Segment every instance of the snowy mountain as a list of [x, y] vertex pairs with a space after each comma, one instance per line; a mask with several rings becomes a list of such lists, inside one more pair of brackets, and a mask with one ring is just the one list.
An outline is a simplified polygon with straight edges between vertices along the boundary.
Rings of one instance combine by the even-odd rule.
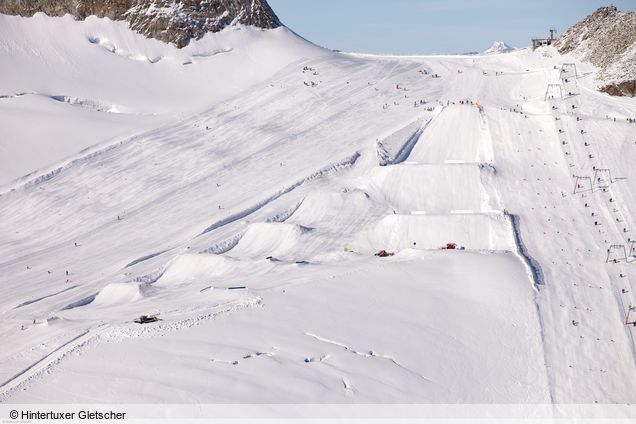
[[186, 46], [191, 39], [200, 39], [208, 32], [217, 32], [230, 25], [242, 24], [267, 29], [278, 28], [281, 24], [277, 17], [265, 0], [111, 0], [105, 1], [79, 0], [3, 0], [0, 4], [0, 14], [14, 15], [29, 17], [38, 12], [42, 12], [50, 16], [61, 16], [68, 14], [82, 20], [89, 16], [106, 17], [115, 20], [126, 20], [132, 30], [148, 37], [175, 44], [179, 48]]
[[[542, 404], [635, 404], [634, 336], [636, 273], [633, 233], [636, 222], [636, 98], [613, 98], [595, 90], [594, 66], [551, 46], [499, 54], [395, 57], [340, 53], [320, 48], [282, 26], [268, 30], [239, 23], [190, 41], [183, 49], [135, 32], [125, 21], [88, 16], [83, 20], [39, 14], [29, 17], [0, 15], [0, 338], [0, 402], [9, 408], [11, 403], [159, 403], [236, 404], [397, 403]], [[548, 414], [561, 414], [561, 405], [548, 408]]]
[[483, 50], [483, 54], [490, 54], [507, 53], [513, 51], [514, 49], [515, 48], [511, 47], [504, 42], [502, 41], [495, 41], [489, 48], [484, 51]]
[[612, 95], [636, 96], [636, 12], [619, 12], [615, 6], [609, 6], [600, 8], [564, 33], [555, 44], [561, 54], [571, 53], [582, 60], [592, 63], [600, 69], [596, 77], [597, 83], [600, 90]]
[[[0, 151], [11, 151], [11, 155], [0, 155], [0, 186], [37, 170], [43, 172], [62, 161], [72, 160], [82, 149], [110, 141], [115, 137], [153, 127], [190, 114], [237, 95], [252, 85], [267, 79], [287, 65], [309, 54], [321, 55], [327, 52], [306, 42], [284, 27], [266, 31], [246, 26], [233, 26], [217, 33], [211, 33], [181, 49], [157, 40], [147, 38], [130, 30], [126, 22], [108, 20], [90, 16], [80, 22], [69, 15], [59, 18], [38, 14], [29, 18], [0, 15]], [[19, 119], [25, 110], [29, 110], [30, 122]]]

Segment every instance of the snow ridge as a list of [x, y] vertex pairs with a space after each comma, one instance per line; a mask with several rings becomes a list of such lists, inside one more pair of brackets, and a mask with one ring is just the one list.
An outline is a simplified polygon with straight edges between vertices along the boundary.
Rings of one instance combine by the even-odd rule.
[[207, 228], [199, 235], [203, 235], [221, 227], [236, 221], [250, 215], [273, 201], [290, 192], [296, 188], [308, 182], [344, 168], [348, 168], [354, 164], [360, 156], [358, 152], [334, 164], [332, 164], [289, 186], [281, 190], [252, 206], [214, 223]]

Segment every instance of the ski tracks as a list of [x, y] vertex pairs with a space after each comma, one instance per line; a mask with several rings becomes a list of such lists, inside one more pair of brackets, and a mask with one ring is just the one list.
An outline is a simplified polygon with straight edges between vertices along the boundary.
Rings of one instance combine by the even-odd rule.
[[66, 357], [89, 343], [111, 326], [103, 323], [97, 327], [83, 331], [78, 335], [72, 338], [47, 355], [20, 371], [12, 377], [0, 384], [0, 402], [4, 401], [14, 391], [26, 384], [34, 378], [51, 369], [55, 365]]
[[64, 359], [86, 347], [90, 344], [96, 342], [101, 338], [109, 340], [120, 341], [127, 338], [146, 337], [156, 337], [170, 331], [174, 331], [199, 325], [206, 321], [212, 320], [219, 316], [251, 307], [262, 305], [262, 300], [259, 296], [241, 299], [214, 306], [222, 308], [195, 316], [169, 322], [164, 322], [154, 326], [141, 327], [132, 325], [115, 327], [109, 324], [101, 324], [97, 326], [83, 331], [66, 342], [42, 358], [28, 366], [0, 384], [0, 403], [5, 402], [15, 391], [25, 387], [29, 382], [45, 373], [50, 373], [52, 369]]
[[404, 365], [394, 358], [388, 355], [381, 355], [372, 350], [365, 352], [359, 351], [343, 343], [318, 336], [318, 335], [311, 333], [305, 333], [305, 335], [323, 343], [330, 344], [342, 348], [351, 353], [364, 358], [375, 358], [387, 360], [397, 367], [409, 374], [410, 374], [429, 383], [437, 384], [433, 380]]

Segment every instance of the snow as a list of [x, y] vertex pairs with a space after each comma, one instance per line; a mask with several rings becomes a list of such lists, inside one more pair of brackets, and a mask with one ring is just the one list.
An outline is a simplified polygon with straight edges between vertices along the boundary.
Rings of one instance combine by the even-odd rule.
[[[12, 403], [553, 403], [634, 403], [634, 328], [622, 324], [628, 305], [635, 305], [633, 257], [606, 264], [607, 248], [615, 243], [630, 247], [636, 197], [634, 158], [636, 146], [636, 100], [612, 98], [591, 90], [592, 76], [580, 62], [580, 78], [560, 70], [564, 59], [552, 48], [517, 50], [504, 55], [382, 57], [335, 53], [318, 48], [284, 28], [262, 31], [244, 27], [204, 38], [181, 50], [136, 35], [119, 23], [93, 17], [84, 22], [38, 15], [28, 19], [0, 16], [0, 91], [9, 96], [0, 100], [2, 190], [0, 196], [0, 336], [0, 400]], [[544, 100], [547, 83], [560, 82], [574, 96]], [[573, 174], [593, 178], [593, 188], [576, 188]], [[139, 315], [155, 315], [161, 320], [144, 326], [133, 322]], [[374, 256], [381, 248], [395, 254], [385, 259]], [[466, 250], [439, 249], [452, 241]], [[130, 60], [133, 54], [160, 60]], [[609, 167], [612, 177], [594, 172]]]
[[134, 302], [144, 297], [145, 287], [140, 284], [112, 283], [103, 288], [96, 296], [92, 303], [95, 306], [110, 306]]
[[[220, 33], [206, 35], [203, 39], [194, 41], [183, 49], [144, 37], [129, 30], [126, 22], [112, 21], [91, 16], [84, 21], [76, 21], [70, 14], [53, 20], [40, 12], [29, 18], [0, 15], [0, 109], [0, 151], [7, 151], [11, 145], [11, 154], [0, 155], [0, 186], [5, 186], [17, 178], [37, 170], [44, 171], [85, 148], [124, 139], [133, 133], [177, 121], [236, 95], [251, 85], [264, 81], [284, 66], [310, 55], [321, 56], [327, 52], [304, 41], [285, 28], [264, 32], [250, 27], [230, 27]], [[85, 118], [73, 119], [75, 111], [53, 102], [49, 98], [68, 99], [67, 103], [77, 107], [86, 106]], [[23, 122], [14, 118], [22, 107], [34, 111], [33, 119], [39, 125], [25, 127]], [[31, 140], [40, 140], [46, 136], [47, 131], [54, 142], [42, 143], [41, 149], [34, 146]], [[109, 111], [127, 115], [111, 117]]]
[[[538, 336], [536, 314], [532, 307], [532, 292], [525, 282], [523, 271], [510, 255], [483, 255], [466, 253], [442, 256], [417, 253], [383, 263], [333, 267], [334, 279], [318, 271], [312, 282], [289, 284], [307, 274], [305, 269], [289, 270], [274, 287], [251, 287], [266, 299], [261, 307], [245, 309], [219, 320], [211, 335], [205, 325], [172, 331], [161, 329], [163, 337], [140, 334], [125, 336], [108, 331], [90, 353], [73, 359], [73, 370], [81, 375], [91, 375], [101, 394], [99, 399], [90, 391], [79, 391], [71, 396], [63, 392], [52, 393], [45, 383], [34, 386], [29, 395], [31, 400], [95, 402], [105, 397], [114, 402], [128, 402], [139, 397], [138, 392], [142, 386], [146, 401], [163, 401], [167, 395], [161, 384], [149, 384], [148, 369], [165, 370], [171, 381], [170, 397], [175, 403], [280, 402], [380, 402], [388, 398], [409, 402], [443, 402], [451, 398], [469, 402], [497, 401], [499, 394], [486, 384], [496, 374], [501, 387], [508, 387], [506, 397], [518, 401], [547, 402], [547, 382], [540, 363], [524, 361], [528, 354], [541, 355], [541, 345]], [[498, 331], [489, 332], [485, 341], [472, 329], [493, 324]], [[61, 370], [54, 372], [58, 385], [74, 384]], [[425, 325], [414, 325], [413, 314], [421, 315], [424, 310], [427, 317]], [[500, 373], [499, 354], [511, 358], [504, 373]], [[526, 346], [500, 342], [518, 337], [527, 337]], [[477, 270], [480, 276], [469, 285], [462, 283], [466, 277]], [[360, 322], [362, 318], [364, 324], [351, 333], [346, 322]], [[498, 345], [499, 355], [490, 355], [488, 345]], [[482, 358], [479, 364], [471, 362], [458, 366], [471, 357]], [[509, 302], [501, 304], [495, 299], [508, 295]], [[335, 299], [350, 299], [345, 308]], [[193, 340], [201, 341], [197, 349], [191, 349]], [[201, 373], [215, 377], [208, 379], [200, 378]], [[449, 310], [456, 314], [448, 321]], [[215, 295], [215, 291], [198, 295]], [[505, 313], [515, 317], [508, 321]]]
[[511, 47], [504, 42], [502, 41], [495, 41], [490, 47], [483, 52], [483, 54], [487, 54], [506, 53], [513, 51], [514, 49], [515, 48]]

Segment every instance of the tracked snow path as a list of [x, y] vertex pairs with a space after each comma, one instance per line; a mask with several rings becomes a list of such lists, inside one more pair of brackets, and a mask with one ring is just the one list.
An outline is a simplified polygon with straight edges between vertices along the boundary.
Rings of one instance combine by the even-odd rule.
[[54, 363], [59, 361], [79, 347], [88, 342], [101, 331], [103, 331], [104, 327], [98, 328], [91, 330], [87, 330], [65, 343], [43, 358], [24, 369], [0, 384], [0, 399], [21, 385], [25, 383], [30, 379], [42, 373]]
[[[544, 328], [547, 363], [555, 402], [631, 402], [633, 398], [633, 383], [624, 375], [634, 375], [634, 361], [630, 351], [631, 338], [626, 336], [617, 294], [627, 287], [631, 293], [629, 281], [604, 264], [605, 249], [618, 238], [608, 201], [609, 195], [599, 188], [595, 192], [571, 193], [575, 182], [571, 175], [591, 175], [594, 167], [611, 166], [617, 158], [611, 158], [609, 164], [597, 161], [587, 150], [585, 137], [599, 145], [608, 138], [602, 133], [614, 125], [607, 120], [604, 128], [597, 120], [586, 117], [581, 122], [575, 119], [585, 101], [581, 95], [563, 100], [527, 102], [523, 108], [527, 115], [517, 113], [513, 120], [504, 118], [511, 112], [489, 110], [488, 114], [499, 140], [516, 134], [516, 146], [509, 150], [498, 151], [500, 175], [510, 171], [514, 163], [523, 163], [523, 167], [515, 167], [520, 179], [515, 183], [509, 179], [500, 179], [502, 197], [512, 210], [519, 210], [524, 223], [520, 232], [528, 251], [539, 263], [544, 273], [544, 282], [538, 299]], [[590, 120], [595, 121], [595, 133], [580, 133]], [[522, 190], [530, 195], [525, 197], [511, 195], [512, 190]], [[565, 83], [565, 91], [580, 91], [575, 87]], [[539, 97], [538, 85], [535, 98]]]

